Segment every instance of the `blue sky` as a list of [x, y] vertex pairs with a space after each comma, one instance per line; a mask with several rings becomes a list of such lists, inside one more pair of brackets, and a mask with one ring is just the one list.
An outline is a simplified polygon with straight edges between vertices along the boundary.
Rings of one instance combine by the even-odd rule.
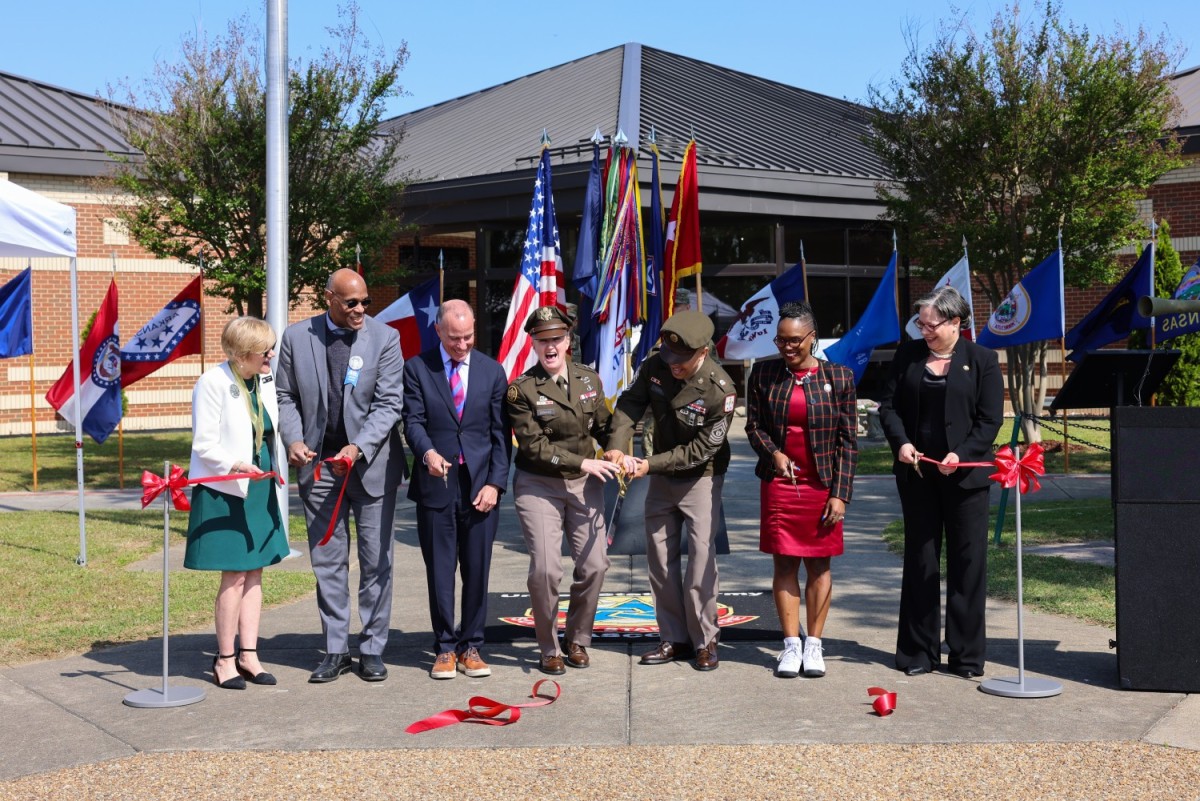
[[[410, 96], [391, 101], [389, 115], [421, 108], [631, 41], [837, 97], [863, 101], [869, 84], [884, 84], [895, 74], [914, 35], [921, 46], [932, 41], [940, 21], [962, 19], [982, 31], [1005, 4], [996, 0], [928, 0], [815, 3], [798, 0], [737, 0], [608, 5], [567, 0], [544, 11], [537, 3], [466, 0], [360, 0], [363, 26], [373, 42], [392, 49], [406, 40], [411, 58], [400, 79]], [[182, 36], [193, 30], [223, 33], [229, 20], [248, 13], [265, 32], [265, 7], [260, 0], [67, 0], [14, 2], [2, 12], [6, 38], [0, 52], [0, 70], [87, 93], [107, 94], [107, 86], [127, 80], [136, 85], [151, 75], [156, 60], [177, 61]], [[1179, 67], [1200, 65], [1200, 42], [1187, 41], [1200, 30], [1200, 4], [1175, 0], [1136, 3], [1125, 0], [1063, 0], [1061, 16], [1098, 34], [1146, 28], [1152, 35], [1165, 34], [1183, 47]], [[338, 21], [334, 0], [289, 0], [289, 55], [292, 59], [317, 52], [328, 40], [326, 29]]]

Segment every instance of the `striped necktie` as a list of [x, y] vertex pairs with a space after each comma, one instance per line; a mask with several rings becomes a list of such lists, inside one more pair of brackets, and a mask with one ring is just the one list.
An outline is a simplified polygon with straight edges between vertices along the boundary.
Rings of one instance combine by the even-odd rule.
[[449, 379], [450, 388], [457, 418], [461, 421], [465, 400], [465, 388], [459, 373], [460, 362], [451, 359], [450, 362], [451, 369]]

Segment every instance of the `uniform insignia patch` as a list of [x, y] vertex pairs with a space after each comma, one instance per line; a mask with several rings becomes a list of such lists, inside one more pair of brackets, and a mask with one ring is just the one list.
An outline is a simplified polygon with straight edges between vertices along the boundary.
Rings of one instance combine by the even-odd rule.
[[518, 388], [514, 385], [510, 385], [507, 391], [507, 400], [511, 402], [515, 402], [519, 397], [519, 393]]
[[734, 411], [736, 400], [736, 394], [730, 394], [725, 397], [724, 408], [724, 412], [728, 414]]
[[710, 435], [710, 443], [717, 446], [725, 440], [727, 433], [728, 425], [726, 419], [722, 419], [714, 427]]

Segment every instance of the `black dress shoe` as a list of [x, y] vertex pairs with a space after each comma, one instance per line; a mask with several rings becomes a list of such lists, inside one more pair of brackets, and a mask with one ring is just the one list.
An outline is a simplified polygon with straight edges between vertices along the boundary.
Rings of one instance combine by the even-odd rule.
[[965, 679], [972, 679], [982, 676], [985, 672], [981, 669], [977, 670], [972, 668], [958, 667], [948, 669], [951, 673]]
[[358, 670], [360, 676], [364, 681], [377, 682], [385, 680], [389, 674], [380, 655], [360, 654]]
[[249, 649], [239, 648], [237, 651], [236, 666], [238, 671], [245, 679], [251, 683], [262, 686], [273, 686], [277, 684], [277, 680], [271, 673], [264, 671], [254, 674], [243, 666], [240, 659], [242, 653], [256, 653], [256, 649]]
[[911, 665], [904, 669], [905, 676], [916, 676], [925, 674], [929, 672], [928, 668], [918, 665]]
[[227, 655], [219, 654], [213, 658], [213, 683], [219, 687], [224, 689], [245, 690], [247, 685], [243, 677], [237, 673], [232, 677], [223, 681], [219, 680], [217, 672], [217, 665], [219, 660], [226, 659], [236, 659], [236, 653]]
[[340, 654], [327, 654], [319, 666], [311, 673], [309, 683], [324, 683], [334, 681], [341, 675], [352, 670], [352, 661], [348, 652]]

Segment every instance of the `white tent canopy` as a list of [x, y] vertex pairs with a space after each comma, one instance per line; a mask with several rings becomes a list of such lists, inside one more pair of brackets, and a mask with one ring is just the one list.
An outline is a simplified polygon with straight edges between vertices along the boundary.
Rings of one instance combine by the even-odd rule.
[[7, 180], [0, 180], [0, 257], [76, 257], [76, 212], [72, 207], [57, 203]]

